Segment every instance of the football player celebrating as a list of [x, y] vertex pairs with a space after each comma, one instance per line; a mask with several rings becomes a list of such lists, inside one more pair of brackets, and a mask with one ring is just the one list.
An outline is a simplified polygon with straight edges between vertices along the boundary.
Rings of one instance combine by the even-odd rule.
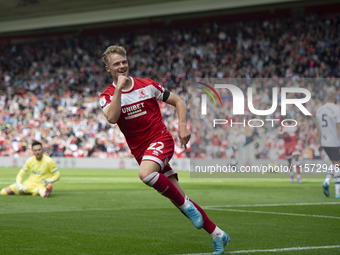
[[110, 73], [113, 79], [113, 83], [100, 95], [100, 105], [108, 122], [112, 124], [117, 123], [121, 131], [124, 135], [131, 152], [140, 166], [139, 171], [139, 177], [145, 184], [155, 189], [162, 195], [170, 199], [189, 219], [197, 229], [203, 228], [212, 236], [213, 240], [214, 254], [224, 254], [224, 248], [228, 243], [230, 239], [228, 235], [214, 224], [207, 216], [203, 209], [187, 197], [178, 182], [178, 174], [170, 167], [169, 162], [174, 152], [174, 141], [172, 136], [163, 122], [159, 106], [157, 100], [160, 100], [176, 107], [179, 121], [178, 130], [178, 135], [182, 146], [186, 147], [190, 137], [190, 132], [187, 127], [187, 111], [185, 103], [176, 95], [166, 90], [158, 83], [150, 79], [142, 79], [129, 76], [129, 66], [126, 54], [126, 50], [120, 46], [109, 46], [103, 54], [102, 58], [105, 64], [106, 71]]
[[[43, 153], [42, 143], [36, 141], [32, 143], [32, 151], [34, 155], [27, 159], [25, 164], [23, 168], [18, 172], [16, 179], [16, 183], [2, 189], [0, 193], [2, 195], [23, 194], [40, 195], [43, 199], [49, 196], [52, 190], [52, 183], [60, 179], [60, 173], [53, 159], [47, 155]], [[29, 172], [31, 172], [27, 180], [23, 181], [23, 177]]]
[[279, 133], [279, 138], [284, 140], [285, 156], [285, 157], [288, 161], [288, 162], [290, 169], [290, 182], [294, 181], [295, 170], [297, 174], [297, 179], [298, 183], [302, 183], [301, 176], [301, 161], [300, 163], [301, 148], [298, 144], [298, 140], [299, 130], [297, 126], [293, 126], [293, 121], [289, 121], [290, 117], [291, 118], [288, 114], [287, 117], [286, 121], [290, 126], [281, 126]]
[[316, 113], [316, 124], [319, 142], [320, 146], [320, 150], [324, 149], [329, 158], [332, 162], [333, 166], [329, 168], [326, 178], [322, 186], [324, 194], [329, 198], [329, 186], [331, 179], [334, 173], [335, 189], [335, 198], [340, 198], [340, 174], [339, 170], [340, 166], [340, 109], [339, 105], [336, 105], [337, 98], [336, 97], [336, 91], [330, 88], [327, 92], [327, 102], [318, 109]]

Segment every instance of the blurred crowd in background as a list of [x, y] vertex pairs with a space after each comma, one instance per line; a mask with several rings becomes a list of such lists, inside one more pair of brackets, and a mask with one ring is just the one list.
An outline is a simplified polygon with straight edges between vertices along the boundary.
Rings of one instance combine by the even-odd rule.
[[[70, 37], [66, 35], [59, 38], [44, 38], [7, 43], [1, 42], [0, 69], [0, 156], [20, 156], [25, 157], [30, 154], [30, 145], [33, 140], [38, 140], [43, 142], [48, 153], [55, 157], [132, 157], [118, 126], [107, 124], [99, 105], [99, 94], [112, 83], [111, 76], [105, 71], [101, 56], [109, 45], [118, 44], [127, 48], [131, 76], [153, 79], [181, 97], [188, 103], [189, 116], [193, 116], [195, 101], [189, 93], [189, 87], [196, 82], [211, 77], [220, 79], [237, 78], [248, 80], [252, 78], [268, 78], [275, 79], [282, 77], [289, 79], [308, 78], [320, 79], [340, 78], [340, 15], [326, 15], [320, 16], [315, 14], [297, 18], [249, 20], [229, 22], [206, 21], [200, 25], [190, 25], [159, 27], [155, 26], [151, 29], [120, 30], [118, 34], [112, 30], [102, 33]], [[217, 129], [210, 132], [189, 123], [192, 129], [193, 138], [189, 148], [185, 151], [176, 140], [175, 157], [204, 157], [209, 150], [211, 157], [232, 157], [234, 153], [259, 136], [258, 129], [249, 127], [234, 129], [223, 127], [223, 137]], [[303, 118], [301, 122], [300, 142], [304, 150], [303, 154], [312, 158], [320, 157], [317, 150], [316, 128], [313, 118]], [[266, 128], [265, 145], [258, 153], [259, 158], [280, 158], [283, 150], [282, 141], [277, 140], [277, 132], [270, 132]], [[164, 122], [177, 140], [177, 115], [173, 107], [160, 102]], [[324, 102], [327, 86], [315, 86], [311, 83], [308, 88], [312, 91], [312, 99], [308, 106], [313, 114], [318, 106]], [[263, 87], [263, 93], [257, 102], [265, 110], [270, 103], [270, 87]], [[331, 85], [340, 92], [340, 85], [335, 82]], [[230, 112], [230, 107], [226, 106], [225, 112]], [[226, 114], [224, 118], [231, 117]]]

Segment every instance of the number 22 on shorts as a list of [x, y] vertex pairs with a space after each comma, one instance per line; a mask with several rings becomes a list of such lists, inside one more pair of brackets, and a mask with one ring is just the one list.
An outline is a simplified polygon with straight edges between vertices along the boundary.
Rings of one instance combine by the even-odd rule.
[[148, 146], [147, 150], [155, 150], [161, 153], [163, 153], [162, 149], [164, 148], [164, 144], [161, 142], [154, 142], [156, 143], [151, 143], [149, 147]]

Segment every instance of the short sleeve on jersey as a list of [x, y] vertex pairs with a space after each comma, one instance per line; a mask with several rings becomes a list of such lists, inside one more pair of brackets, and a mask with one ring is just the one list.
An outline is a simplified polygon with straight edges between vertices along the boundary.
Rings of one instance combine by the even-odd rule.
[[148, 80], [152, 82], [151, 83], [155, 89], [153, 89], [153, 92], [156, 99], [160, 101], [163, 101], [163, 97], [165, 90], [163, 86], [156, 82], [150, 79]]
[[99, 103], [101, 108], [103, 109], [110, 104], [111, 100], [110, 96], [106, 94], [104, 96], [103, 94], [100, 98]]

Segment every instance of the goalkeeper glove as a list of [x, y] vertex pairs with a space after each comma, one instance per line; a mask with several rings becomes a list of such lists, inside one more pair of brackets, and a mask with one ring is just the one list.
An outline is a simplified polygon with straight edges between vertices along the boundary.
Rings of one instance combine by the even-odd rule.
[[27, 189], [25, 186], [18, 182], [17, 185], [18, 193], [20, 194], [24, 194]]
[[42, 183], [45, 185], [49, 185], [47, 184], [51, 183], [51, 180], [49, 179], [41, 178], [40, 181]]

